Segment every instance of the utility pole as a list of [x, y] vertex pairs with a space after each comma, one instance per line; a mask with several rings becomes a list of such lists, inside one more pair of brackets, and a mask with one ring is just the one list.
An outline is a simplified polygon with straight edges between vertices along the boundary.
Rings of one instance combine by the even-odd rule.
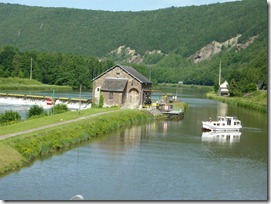
[[30, 80], [32, 80], [32, 58], [31, 56], [31, 61], [30, 74]]
[[220, 60], [219, 73], [219, 87], [221, 84], [221, 60]]
[[80, 95], [79, 108], [79, 114], [80, 116], [81, 104], [81, 98], [82, 86], [82, 82], [80, 85], [80, 93], [79, 97]]
[[221, 82], [221, 61], [220, 59], [219, 73], [219, 83], [218, 92], [218, 96], [221, 96], [221, 92], [220, 88]]

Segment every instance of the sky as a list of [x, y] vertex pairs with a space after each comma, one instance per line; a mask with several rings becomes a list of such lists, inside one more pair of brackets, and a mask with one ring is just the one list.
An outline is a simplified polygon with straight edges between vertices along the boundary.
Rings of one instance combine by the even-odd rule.
[[154, 10], [162, 8], [166, 8], [174, 6], [175, 7], [181, 7], [195, 5], [201, 5], [226, 2], [239, 1], [237, 0], [0, 0], [0, 3], [6, 3], [26, 5], [32, 6], [53, 7], [64, 7], [71, 8], [88, 9], [95, 10], [118, 11], [135, 11], [150, 10]]

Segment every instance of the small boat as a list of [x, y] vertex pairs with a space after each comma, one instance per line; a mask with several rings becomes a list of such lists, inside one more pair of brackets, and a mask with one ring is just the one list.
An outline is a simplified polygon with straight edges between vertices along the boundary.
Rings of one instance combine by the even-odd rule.
[[209, 120], [210, 121], [202, 121], [202, 130], [205, 131], [238, 131], [242, 128], [241, 121], [236, 118], [238, 117], [234, 116], [218, 116], [218, 120], [216, 121], [212, 121], [210, 117]]

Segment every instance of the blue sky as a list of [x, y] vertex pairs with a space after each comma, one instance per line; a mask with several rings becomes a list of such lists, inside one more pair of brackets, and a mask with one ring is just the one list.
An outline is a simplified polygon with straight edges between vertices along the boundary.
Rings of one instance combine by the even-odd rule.
[[98, 10], [121, 11], [134, 11], [149, 10], [153, 10], [161, 8], [165, 8], [173, 6], [177, 7], [181, 7], [194, 5], [198, 5], [211, 4], [219, 2], [221, 3], [223, 2], [238, 1], [236, 0], [0, 0], [1, 3], [5, 3], [18, 4], [34, 6], [53, 7], [63, 7], [74, 8], [87, 9]]

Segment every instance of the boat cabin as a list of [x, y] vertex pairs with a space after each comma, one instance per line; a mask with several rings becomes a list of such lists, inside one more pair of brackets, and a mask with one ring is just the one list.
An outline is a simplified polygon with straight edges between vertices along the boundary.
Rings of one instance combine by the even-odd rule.
[[[236, 117], [230, 117], [228, 116], [224, 117], [226, 116], [222, 117], [224, 116], [219, 116], [218, 119], [219, 124], [218, 122], [217, 125], [221, 125], [220, 124], [224, 126], [226, 125], [229, 126], [235, 126], [240, 124], [242, 123], [238, 120], [237, 119]], [[215, 126], [215, 123], [214, 124]]]

